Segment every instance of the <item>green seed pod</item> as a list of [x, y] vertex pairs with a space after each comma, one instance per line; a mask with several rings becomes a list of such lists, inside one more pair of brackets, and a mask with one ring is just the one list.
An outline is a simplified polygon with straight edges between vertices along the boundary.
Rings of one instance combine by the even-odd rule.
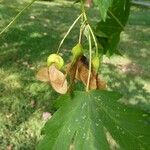
[[94, 56], [92, 60], [92, 64], [93, 68], [96, 72], [97, 73], [99, 69], [100, 65], [100, 57], [98, 56]]
[[49, 56], [47, 60], [47, 63], [48, 67], [52, 65], [54, 63], [57, 68], [60, 69], [62, 68], [64, 64], [64, 59], [63, 61], [62, 57], [57, 54], [53, 54], [49, 55]]
[[83, 55], [83, 49], [82, 45], [78, 43], [74, 48], [73, 46], [72, 52], [74, 60], [75, 59], [79, 58], [79, 56]]

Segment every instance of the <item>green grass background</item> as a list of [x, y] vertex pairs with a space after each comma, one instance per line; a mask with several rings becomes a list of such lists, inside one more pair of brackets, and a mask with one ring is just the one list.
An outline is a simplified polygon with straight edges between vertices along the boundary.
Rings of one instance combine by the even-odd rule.
[[[49, 85], [40, 82], [36, 80], [35, 75], [39, 67], [45, 65], [46, 60], [48, 55], [56, 50], [60, 41], [69, 27], [80, 11], [78, 5], [72, 5], [72, 3], [63, 1], [55, 2], [40, 2], [38, 1], [20, 17], [10, 29], [0, 37], [0, 150], [5, 150], [12, 146], [14, 150], [30, 150], [34, 149], [40, 137], [40, 131], [45, 122], [42, 117], [43, 112], [53, 112], [52, 101], [55, 100], [58, 95], [53, 91]], [[110, 59], [104, 58], [102, 66], [102, 72], [103, 78], [107, 81], [109, 89], [113, 89], [122, 93], [124, 102], [133, 104], [144, 109], [150, 110], [150, 9], [132, 7], [130, 18], [127, 27], [121, 36], [121, 40], [119, 47], [124, 53], [123, 57], [119, 56], [114, 56]], [[29, 0], [0, 0], [0, 30], [2, 30], [19, 11], [26, 5]], [[63, 47], [62, 52], [66, 58], [70, 53], [70, 49], [74, 46], [77, 41], [78, 33], [78, 25], [65, 42]], [[99, 14], [95, 11], [90, 11], [91, 21], [94, 21]]]

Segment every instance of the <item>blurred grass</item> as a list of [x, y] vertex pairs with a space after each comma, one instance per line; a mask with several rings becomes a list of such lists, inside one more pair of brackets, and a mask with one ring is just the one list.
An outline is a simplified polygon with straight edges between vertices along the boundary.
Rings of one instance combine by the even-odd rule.
[[[4, 34], [0, 37], [0, 109], [0, 149], [5, 150], [12, 146], [16, 150], [30, 150], [35, 149], [35, 146], [40, 136], [40, 130], [45, 122], [42, 117], [43, 112], [52, 112], [52, 102], [58, 95], [47, 85], [36, 80], [35, 77], [36, 72], [39, 67], [45, 64], [47, 56], [56, 50], [59, 43], [64, 34], [67, 30], [69, 26], [79, 13], [80, 12], [78, 6], [74, 6], [69, 2], [60, 1], [58, 2], [37, 2], [20, 17], [15, 24], [11, 27], [9, 31]], [[121, 36], [121, 41], [119, 46], [122, 51], [124, 51], [124, 56], [114, 56], [110, 59], [104, 58], [102, 69], [103, 78], [108, 82], [109, 89], [120, 91], [124, 96], [123, 100], [127, 103], [137, 104], [144, 109], [149, 109], [150, 99], [150, 39], [150, 10], [133, 7], [131, 13], [128, 25]], [[20, 0], [0, 0], [0, 31], [10, 20], [14, 16], [24, 7], [28, 0], [18, 1]], [[67, 40], [66, 40], [62, 51], [65, 57], [69, 55], [69, 51], [77, 41], [78, 32], [76, 27]], [[92, 12], [91, 16], [96, 16], [98, 12]], [[94, 20], [95, 17], [90, 18]]]

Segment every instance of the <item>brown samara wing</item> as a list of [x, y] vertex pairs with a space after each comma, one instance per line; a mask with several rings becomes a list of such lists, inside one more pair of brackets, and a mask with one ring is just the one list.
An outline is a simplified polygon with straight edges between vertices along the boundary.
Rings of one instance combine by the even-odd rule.
[[44, 67], [40, 69], [39, 70], [36, 76], [37, 79], [43, 82], [49, 82], [54, 90], [59, 93], [61, 94], [65, 94], [66, 93], [68, 88], [67, 83], [66, 76], [60, 71], [54, 66], [56, 65], [52, 65], [48, 68], [49, 67]]
[[51, 84], [51, 85], [55, 91], [61, 94], [66, 94], [68, 89], [66, 77], [63, 73], [56, 68], [55, 65], [51, 65], [49, 68], [49, 80]]
[[[85, 86], [87, 85], [87, 82], [89, 74], [89, 64], [87, 58], [84, 56], [82, 56], [78, 62], [78, 64], [76, 74], [76, 79], [77, 79], [81, 81], [82, 81]], [[106, 89], [107, 87], [106, 82], [101, 79], [100, 77], [101, 76], [97, 74], [93, 71], [92, 70], [90, 77], [89, 89]]]
[[49, 82], [48, 68], [49, 67], [42, 67], [44, 68], [40, 68], [37, 73], [36, 76], [37, 79], [43, 82]]

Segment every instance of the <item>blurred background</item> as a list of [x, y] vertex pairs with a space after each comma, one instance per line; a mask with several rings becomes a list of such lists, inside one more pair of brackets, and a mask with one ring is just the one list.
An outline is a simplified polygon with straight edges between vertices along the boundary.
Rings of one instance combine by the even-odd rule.
[[[37, 1], [27, 10], [22, 15], [7, 32], [0, 36], [0, 150], [34, 150], [36, 145], [40, 137], [40, 131], [47, 119], [50, 118], [54, 111], [53, 102], [58, 96], [58, 94], [52, 90], [50, 86], [46, 84], [36, 80], [35, 76], [38, 69], [42, 66], [46, 65], [46, 60], [49, 54], [55, 52], [60, 41], [69, 27], [80, 12], [80, 6], [77, 4], [74, 5], [70, 0], [45, 0], [41, 1]], [[143, 3], [143, 5], [135, 3], [131, 8], [131, 12], [128, 23], [124, 31], [121, 35], [121, 41], [118, 48], [123, 52], [123, 56], [112, 56], [109, 60], [106, 56], [103, 61], [101, 74], [108, 84], [109, 89], [121, 92], [123, 95], [123, 102], [131, 104], [146, 110], [150, 110], [150, 9], [148, 1], [138, 1]], [[0, 0], [0, 31], [4, 28], [19, 11], [30, 1], [28, 0]], [[69, 56], [71, 48], [77, 43], [78, 33], [78, 26], [76, 26], [65, 42], [61, 51], [66, 59]], [[97, 9], [89, 9], [89, 18], [91, 22], [95, 22], [99, 16]]]

